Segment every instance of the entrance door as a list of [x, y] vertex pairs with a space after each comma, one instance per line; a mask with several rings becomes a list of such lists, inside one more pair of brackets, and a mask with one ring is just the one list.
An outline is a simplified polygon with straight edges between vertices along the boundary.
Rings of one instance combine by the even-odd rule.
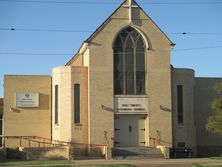
[[115, 146], [122, 147], [130, 147], [145, 146], [145, 120], [144, 116], [120, 116], [116, 115], [115, 118]]

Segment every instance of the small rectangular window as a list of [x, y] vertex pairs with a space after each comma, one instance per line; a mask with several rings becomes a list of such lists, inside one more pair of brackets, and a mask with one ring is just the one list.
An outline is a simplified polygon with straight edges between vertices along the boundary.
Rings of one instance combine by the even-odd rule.
[[185, 142], [178, 142], [177, 145], [177, 147], [184, 148], [185, 146]]
[[0, 134], [0, 147], [2, 147], [2, 143], [3, 145], [2, 141], [3, 142], [2, 140], [2, 136]]
[[55, 84], [55, 124], [58, 124], [58, 90], [59, 92], [58, 88], [59, 89], [57, 84], [56, 86]]
[[80, 123], [80, 84], [74, 84], [74, 123]]
[[3, 122], [2, 118], [0, 118], [0, 147], [2, 147], [2, 132]]
[[0, 120], [0, 137], [2, 134], [2, 122], [3, 122], [1, 118]]
[[181, 124], [179, 125], [183, 124], [183, 89], [182, 85], [178, 85], [177, 88], [177, 106], [178, 120], [178, 124]]

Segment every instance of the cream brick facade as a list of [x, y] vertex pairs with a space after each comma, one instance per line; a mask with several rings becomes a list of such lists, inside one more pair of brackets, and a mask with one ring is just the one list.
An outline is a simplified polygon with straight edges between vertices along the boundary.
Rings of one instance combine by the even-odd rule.
[[[146, 64], [147, 68], [146, 79], [146, 92], [148, 95], [148, 114], [149, 114], [147, 127], [149, 136], [147, 139], [146, 143], [153, 142], [149, 141], [149, 137], [157, 138], [157, 131], [161, 132], [161, 139], [170, 143], [172, 143], [172, 139], [171, 112], [166, 112], [162, 110], [160, 106], [162, 106], [171, 110], [171, 87], [170, 52], [172, 43], [169, 40], [145, 13], [141, 9], [136, 12], [139, 14], [133, 17], [140, 16], [141, 21], [139, 22], [136, 20], [129, 24], [128, 15], [128, 9], [123, 6], [129, 4], [129, 1], [125, 1], [95, 33], [87, 40], [87, 47], [89, 51], [89, 93], [90, 127], [90, 141], [93, 143], [104, 143], [104, 131], [106, 131], [109, 139], [108, 143], [112, 142], [110, 139], [114, 137], [113, 128], [114, 130], [114, 113], [108, 112], [101, 110], [101, 106], [106, 106], [110, 108], [114, 108], [113, 81], [113, 43], [118, 33], [123, 29], [129, 26], [133, 27], [141, 33], [147, 46], [146, 55]], [[86, 56], [82, 55], [78, 55], [80, 60], [76, 59], [79, 62]], [[74, 66], [76, 65], [75, 61], [68, 64]], [[117, 18], [123, 18], [121, 20]]]
[[[5, 92], [4, 97], [4, 135], [23, 136], [32, 135], [39, 136], [56, 140], [88, 144], [105, 144], [109, 147], [113, 147], [116, 141], [116, 117], [133, 119], [134, 115], [142, 128], [137, 130], [145, 130], [142, 137], [145, 146], [156, 146], [156, 144], [161, 144], [168, 147], [177, 147], [178, 143], [184, 143], [186, 147], [191, 148], [199, 156], [203, 149], [206, 156], [209, 149], [222, 151], [221, 137], [212, 135], [205, 130], [206, 119], [210, 114], [211, 110], [209, 106], [213, 99], [218, 96], [213, 87], [215, 83], [222, 82], [222, 79], [195, 78], [194, 70], [173, 68], [170, 63], [170, 51], [174, 45], [145, 12], [139, 7], [132, 9], [132, 16], [131, 20], [128, 6], [131, 0], [125, 0], [115, 12], [83, 43], [78, 52], [65, 66], [52, 69], [52, 82], [51, 77], [35, 76], [5, 76], [4, 87]], [[130, 26], [137, 31], [142, 37], [145, 44], [145, 94], [141, 95], [122, 95], [118, 96], [114, 94], [114, 52], [113, 50], [114, 42], [120, 31]], [[146, 99], [145, 107], [146, 113], [117, 113], [114, 102], [117, 97], [121, 97], [126, 99], [126, 106], [133, 99], [137, 99], [142, 98]], [[40, 107], [35, 109], [33, 108], [15, 108], [15, 92], [36, 92], [40, 93]], [[75, 125], [74, 121], [74, 84], [80, 84], [80, 123]], [[183, 86], [183, 124], [178, 124], [178, 117], [177, 86], [179, 85]], [[55, 125], [55, 85], [58, 85], [58, 123]], [[12, 147], [19, 143], [8, 141], [6, 147]], [[10, 112], [9, 108], [13, 108], [16, 112]], [[134, 1], [132, 0], [132, 5], [139, 5]], [[122, 136], [124, 139], [128, 136]]]
[[[55, 98], [55, 88], [54, 90], [55, 85], [58, 85], [59, 92], [58, 105], [58, 112], [59, 110], [58, 119], [58, 124], [55, 124], [55, 101], [56, 100], [52, 100], [52, 134], [53, 140], [66, 141], [77, 143], [83, 143], [88, 144], [88, 94], [87, 87], [88, 83], [87, 78], [87, 67], [77, 67], [68, 66], [64, 67], [53, 68], [53, 78], [52, 84], [53, 88], [53, 99]], [[74, 88], [74, 84], [80, 84], [81, 94], [81, 114], [80, 118], [81, 118], [80, 124], [74, 124]]]
[[[3, 123], [4, 121], [3, 130], [3, 136], [39, 136], [44, 137], [50, 139], [51, 137], [51, 76], [37, 76], [5, 75], [4, 80], [4, 104]], [[39, 107], [35, 108], [28, 108], [16, 107], [16, 92], [25, 92], [29, 93], [30, 92], [39, 93]], [[14, 141], [10, 142], [10, 140], [6, 140], [5, 147], [18, 147], [19, 141]], [[28, 147], [28, 142], [27, 145], [23, 144]]]

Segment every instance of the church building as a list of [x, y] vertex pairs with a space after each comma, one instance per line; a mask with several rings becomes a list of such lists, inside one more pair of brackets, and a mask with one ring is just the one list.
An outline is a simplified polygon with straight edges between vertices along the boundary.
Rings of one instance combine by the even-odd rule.
[[[52, 68], [52, 76], [20, 75], [5, 75], [4, 82], [3, 136], [39, 136], [53, 140], [87, 144], [106, 144], [109, 148], [118, 147], [155, 147], [159, 145], [169, 148], [190, 148], [198, 156], [204, 156], [213, 153], [222, 153], [222, 138], [207, 131], [205, 127], [207, 118], [213, 113], [209, 105], [215, 98], [221, 96], [214, 88], [216, 83], [222, 82], [222, 78], [196, 78], [194, 69], [174, 68], [170, 61], [170, 53], [175, 45], [134, 0], [125, 0], [96, 30], [90, 37], [83, 42], [78, 51], [64, 66]], [[5, 140], [4, 147], [16, 147], [16, 142], [12, 140]]]

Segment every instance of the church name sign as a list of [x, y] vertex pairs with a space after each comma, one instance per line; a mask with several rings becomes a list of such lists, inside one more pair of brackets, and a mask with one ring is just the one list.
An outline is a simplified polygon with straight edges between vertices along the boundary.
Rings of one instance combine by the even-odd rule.
[[115, 112], [118, 113], [147, 113], [147, 98], [145, 97], [115, 97]]
[[16, 93], [16, 107], [39, 107], [39, 93]]

